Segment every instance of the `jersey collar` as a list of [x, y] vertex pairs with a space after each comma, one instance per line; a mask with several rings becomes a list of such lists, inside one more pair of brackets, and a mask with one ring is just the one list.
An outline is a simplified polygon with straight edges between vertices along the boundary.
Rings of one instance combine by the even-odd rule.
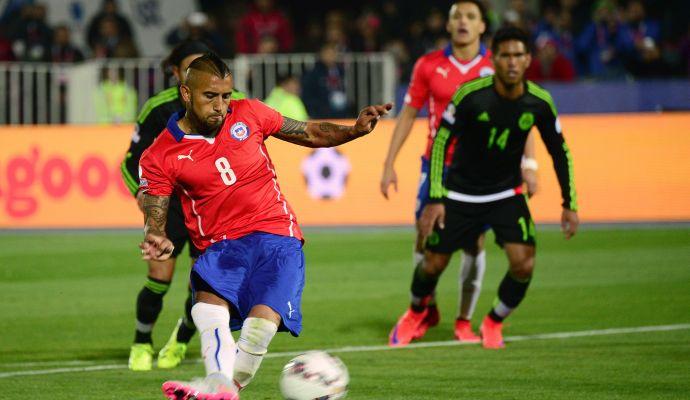
[[[482, 56], [486, 56], [487, 52], [487, 50], [486, 46], [482, 43], [480, 43], [479, 52], [478, 54]], [[452, 55], [452, 46], [453, 45], [449, 44], [444, 48], [444, 55], [447, 57]]]
[[[187, 110], [183, 109], [179, 111], [172, 114], [167, 123], [166, 127], [169, 133], [174, 137], [177, 142], [179, 142], [186, 136], [185, 132], [181, 130], [178, 124], [179, 120], [184, 117], [186, 111]], [[228, 116], [232, 113], [232, 108], [228, 106], [228, 114], [225, 119], [226, 121]], [[223, 120], [223, 125], [225, 122]]]

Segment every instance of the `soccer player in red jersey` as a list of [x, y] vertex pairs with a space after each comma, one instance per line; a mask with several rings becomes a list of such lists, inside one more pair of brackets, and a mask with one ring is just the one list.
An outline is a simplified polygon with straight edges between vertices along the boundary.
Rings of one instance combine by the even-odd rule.
[[[271, 136], [306, 147], [327, 147], [339, 145], [370, 133], [381, 115], [386, 115], [392, 104], [369, 106], [361, 111], [353, 127], [323, 122], [301, 122], [285, 117], [257, 100], [231, 100], [233, 79], [228, 68], [217, 56], [209, 53], [193, 61], [189, 67], [180, 93], [186, 110], [172, 115], [165, 129], [140, 158], [140, 187], [144, 192], [145, 236], [140, 246], [143, 259], [166, 260], [175, 248], [165, 234], [166, 213], [171, 194], [178, 193], [182, 203], [186, 225], [196, 246], [205, 250], [193, 267], [190, 279], [194, 292], [195, 303], [192, 309], [192, 316], [199, 332], [207, 377], [198, 382], [164, 382], [162, 391], [171, 399], [232, 400], [239, 398], [238, 391], [253, 378], [276, 331], [287, 331], [296, 337], [301, 331], [301, 295], [304, 284], [303, 238], [294, 213], [280, 190], [274, 168], [264, 143]], [[230, 327], [242, 330], [236, 345], [230, 332]]]
[[[385, 163], [380, 185], [381, 192], [386, 199], [391, 185], [397, 190], [397, 177], [394, 167], [395, 160], [411, 129], [419, 110], [428, 102], [429, 114], [429, 132], [426, 150], [422, 158], [421, 174], [414, 219], [419, 220], [422, 210], [427, 202], [429, 179], [429, 158], [433, 141], [443, 113], [453, 94], [461, 84], [476, 78], [493, 74], [494, 70], [489, 51], [481, 43], [480, 39], [486, 28], [484, 6], [479, 0], [459, 0], [450, 7], [447, 29], [451, 36], [450, 44], [444, 49], [431, 52], [423, 56], [416, 62], [407, 94], [392, 137]], [[464, 250], [459, 281], [459, 301], [458, 314], [455, 324], [455, 338], [460, 341], [477, 343], [481, 340], [472, 330], [470, 321], [478, 299], [485, 268], [484, 235], [481, 235], [475, 250]], [[440, 318], [434, 295], [416, 299], [413, 293], [413, 307], [403, 315], [391, 332], [389, 345], [404, 345], [423, 336], [428, 328], [437, 325]], [[523, 173], [530, 195], [536, 191], [536, 162], [534, 158], [534, 140], [531, 134], [525, 148], [525, 162], [523, 166]], [[421, 266], [424, 245], [418, 233], [413, 260], [415, 274], [422, 273]], [[452, 158], [453, 146], [449, 146], [449, 151], [446, 157], [446, 167]], [[409, 325], [417, 328], [406, 329]]]

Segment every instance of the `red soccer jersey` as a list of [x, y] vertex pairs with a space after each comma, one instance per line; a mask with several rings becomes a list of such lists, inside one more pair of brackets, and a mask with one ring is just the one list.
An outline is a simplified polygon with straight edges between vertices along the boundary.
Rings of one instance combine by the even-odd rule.
[[[431, 52], [419, 58], [414, 67], [409, 87], [404, 100], [406, 105], [419, 109], [428, 101], [429, 107], [429, 130], [427, 146], [424, 156], [429, 159], [434, 136], [441, 120], [441, 116], [451, 98], [460, 85], [468, 81], [481, 77], [493, 74], [494, 70], [490, 57], [490, 52], [481, 44], [479, 54], [473, 59], [466, 62], [460, 61], [452, 55], [452, 48], [449, 44], [445, 49]], [[451, 152], [454, 147], [451, 142], [446, 159], [448, 163], [452, 158]]]
[[279, 131], [283, 121], [282, 115], [259, 101], [251, 100], [231, 100], [227, 115], [216, 138], [206, 138], [200, 135], [185, 135], [177, 123], [185, 111], [172, 115], [166, 128], [142, 155], [140, 162], [140, 187], [150, 195], [167, 196], [176, 191], [181, 200], [185, 216], [185, 223], [197, 248], [203, 249], [220, 240], [238, 238], [257, 231], [303, 239], [302, 234], [291, 208], [281, 192], [275, 171], [264, 142], [271, 134]]

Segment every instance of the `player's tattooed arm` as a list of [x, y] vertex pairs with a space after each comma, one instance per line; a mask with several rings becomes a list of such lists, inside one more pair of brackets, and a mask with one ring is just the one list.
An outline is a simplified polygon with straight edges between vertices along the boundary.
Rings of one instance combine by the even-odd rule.
[[360, 113], [355, 125], [351, 126], [340, 125], [328, 122], [306, 122], [298, 121], [285, 117], [282, 125], [279, 131], [274, 136], [286, 141], [307, 147], [333, 147], [348, 142], [371, 132], [374, 128], [380, 116], [387, 114], [393, 105], [390, 104], [365, 107]]
[[168, 209], [170, 198], [169, 196], [153, 196], [145, 193], [143, 199], [143, 207], [145, 223], [145, 229], [144, 231], [145, 235], [152, 234], [159, 236], [165, 236], [165, 228]]

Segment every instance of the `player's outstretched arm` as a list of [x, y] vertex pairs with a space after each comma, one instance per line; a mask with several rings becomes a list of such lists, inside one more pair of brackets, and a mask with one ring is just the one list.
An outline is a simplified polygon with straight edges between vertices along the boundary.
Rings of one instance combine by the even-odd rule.
[[165, 236], [165, 228], [170, 196], [154, 196], [143, 193], [143, 207], [145, 223], [144, 234], [145, 236], [143, 242], [139, 246], [141, 249], [142, 259], [146, 260], [163, 261], [167, 259], [171, 256], [174, 246], [170, 240]]
[[374, 128], [377, 122], [380, 117], [387, 114], [392, 107], [391, 103], [368, 106], [361, 110], [355, 125], [351, 126], [342, 125], [326, 122], [310, 122], [297, 121], [288, 117], [284, 117], [283, 123], [279, 131], [273, 135], [279, 139], [303, 146], [315, 148], [320, 147], [333, 147], [350, 141], [370, 133]]
[[395, 171], [394, 164], [398, 154], [410, 133], [416, 117], [418, 113], [418, 109], [408, 105], [404, 105], [398, 117], [398, 120], [395, 126], [384, 165], [384, 169], [382, 175], [380, 185], [380, 190], [383, 196], [388, 200], [388, 191], [391, 184], [397, 193], [397, 175]]

